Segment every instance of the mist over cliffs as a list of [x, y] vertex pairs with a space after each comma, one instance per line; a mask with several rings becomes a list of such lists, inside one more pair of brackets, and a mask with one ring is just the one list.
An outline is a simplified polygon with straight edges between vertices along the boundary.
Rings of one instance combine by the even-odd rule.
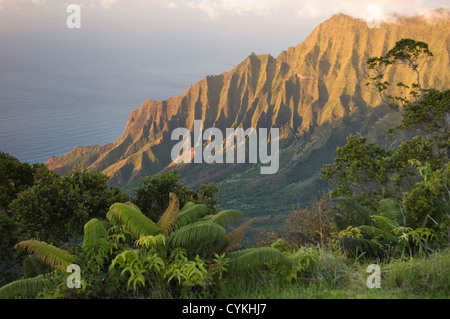
[[[381, 28], [367, 28], [366, 21], [339, 14], [335, 15], [320, 25], [301, 43], [282, 52], [278, 57], [252, 54], [231, 70], [218, 75], [209, 76], [190, 86], [182, 95], [162, 101], [145, 100], [140, 108], [131, 112], [124, 133], [113, 143], [102, 146], [80, 146], [63, 156], [50, 158], [46, 163], [49, 168], [62, 173], [80, 166], [102, 171], [110, 177], [110, 184], [131, 188], [141, 177], [156, 173], [171, 166], [171, 149], [175, 142], [171, 140], [171, 133], [175, 128], [184, 127], [192, 131], [194, 120], [202, 120], [204, 127], [231, 128], [280, 128], [280, 168], [277, 174], [267, 176], [260, 174], [259, 164], [178, 164], [183, 182], [193, 187], [209, 182], [215, 182], [221, 190], [219, 194], [220, 203], [229, 207], [239, 207], [247, 216], [274, 215], [289, 211], [292, 205], [305, 202], [322, 190], [327, 190], [327, 185], [316, 176], [323, 165], [332, 161], [336, 147], [344, 145], [348, 134], [368, 135], [369, 140], [383, 144], [385, 130], [394, 125], [399, 118], [398, 113], [382, 105], [376, 96], [365, 86], [367, 79], [366, 61], [371, 57], [382, 55], [403, 37], [428, 43], [435, 57], [422, 70], [422, 86], [441, 89], [450, 87], [450, 15], [448, 10], [436, 11], [435, 17], [400, 17], [388, 23], [382, 23]], [[415, 76], [406, 69], [398, 68], [388, 76], [393, 83], [400, 78], [406, 83], [415, 82]]]

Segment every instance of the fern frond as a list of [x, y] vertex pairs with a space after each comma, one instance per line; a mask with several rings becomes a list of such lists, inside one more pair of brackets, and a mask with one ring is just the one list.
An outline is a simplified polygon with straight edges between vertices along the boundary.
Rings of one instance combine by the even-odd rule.
[[128, 201], [126, 202], [125, 203], [125, 204], [131, 207], [132, 207], [137, 210], [141, 212], [140, 208], [132, 202]]
[[102, 222], [95, 218], [87, 222], [84, 227], [84, 237], [82, 246], [83, 250], [87, 257], [94, 258], [99, 265], [103, 265], [104, 258], [107, 258], [110, 251], [110, 247], [109, 236], [107, 231]]
[[107, 214], [107, 219], [113, 223], [114, 220], [118, 220], [133, 236], [135, 240], [142, 236], [157, 235], [162, 232], [160, 227], [155, 223], [145, 216], [143, 213], [129, 205], [120, 203], [116, 203], [111, 206], [109, 211]]
[[400, 208], [398, 204], [394, 199], [388, 198], [380, 201], [379, 212], [380, 210], [380, 215], [389, 218], [390, 220], [397, 221], [401, 221], [403, 216], [402, 215]]
[[157, 224], [162, 230], [164, 235], [168, 235], [172, 230], [177, 220], [179, 209], [179, 201], [177, 197], [172, 191], [169, 195], [169, 205], [165, 212], [164, 213], [160, 218]]
[[252, 269], [256, 269], [267, 263], [274, 263], [291, 267], [292, 263], [290, 259], [284, 254], [280, 251], [274, 248], [270, 247], [260, 247], [256, 248], [251, 248], [238, 251], [232, 252], [228, 254], [229, 259], [228, 268], [229, 271], [240, 271]]
[[192, 202], [188, 202], [180, 209], [179, 214], [183, 213], [184, 211], [191, 208], [196, 205], [197, 205], [196, 203]]
[[198, 221], [207, 214], [208, 210], [207, 206], [204, 204], [193, 204], [186, 208], [183, 207], [183, 210], [178, 214], [177, 221], [173, 229], [173, 231], [179, 230], [181, 228], [187, 225]]
[[398, 236], [397, 236], [392, 233], [388, 231], [386, 231], [381, 228], [370, 226], [365, 225], [357, 227], [362, 231], [362, 232], [375, 238], [381, 238], [387, 241], [394, 243], [398, 243], [400, 241], [399, 240]]
[[106, 219], [111, 223], [112, 227], [109, 228], [108, 231], [112, 231], [122, 227], [122, 224], [118, 218], [109, 210], [106, 215]]
[[394, 221], [389, 218], [385, 216], [378, 215], [374, 215], [373, 214], [372, 219], [377, 227], [386, 232], [392, 232], [392, 230], [398, 226]]
[[157, 248], [158, 247], [164, 247], [166, 243], [166, 237], [162, 234], [160, 234], [156, 236], [149, 235], [151, 236], [143, 236], [134, 242], [136, 246], [148, 248], [153, 247]]
[[349, 251], [353, 251], [357, 254], [368, 254], [373, 256], [380, 252], [381, 248], [377, 243], [371, 240], [365, 238], [347, 237], [340, 237], [338, 241], [341, 249]]
[[0, 288], [0, 299], [30, 299], [38, 297], [40, 293], [44, 292], [46, 290], [50, 290], [55, 288], [60, 282], [57, 278], [47, 275], [40, 275], [35, 277], [26, 279], [21, 279], [10, 283]]
[[29, 255], [23, 260], [22, 267], [22, 271], [25, 278], [31, 278], [44, 274], [49, 273], [51, 270], [48, 266], [39, 261], [34, 255]]
[[352, 217], [356, 219], [354, 220], [360, 224], [358, 225], [368, 225], [372, 222], [370, 217], [372, 214], [371, 210], [367, 208], [356, 202], [354, 198], [348, 197], [341, 197], [343, 198], [339, 198], [339, 203], [341, 206], [341, 208], [347, 211], [352, 211], [356, 213], [357, 214]]
[[399, 236], [399, 241], [402, 241], [404, 243], [413, 243], [414, 245], [418, 245], [421, 243], [428, 245], [429, 242], [437, 239], [437, 235], [432, 229], [428, 228], [418, 228], [414, 229], [410, 227], [404, 227], [400, 226], [402, 227], [397, 227], [393, 229], [393, 233]]
[[21, 248], [26, 250], [29, 252], [34, 253], [34, 256], [43, 263], [53, 268], [61, 271], [66, 273], [67, 266], [76, 262], [77, 258], [66, 251], [49, 244], [35, 240], [27, 240], [19, 243], [14, 246], [16, 249]]
[[227, 244], [225, 248], [223, 249], [222, 253], [226, 253], [231, 251], [237, 247], [240, 243], [244, 237], [249, 227], [257, 218], [253, 218], [248, 220], [244, 223], [239, 226], [239, 227], [227, 234]]
[[171, 233], [168, 239], [168, 245], [173, 248], [180, 247], [186, 249], [191, 254], [195, 254], [208, 253], [221, 250], [226, 243], [226, 231], [222, 226], [210, 221], [200, 221], [185, 226]]
[[210, 218], [210, 220], [224, 227], [227, 227], [232, 225], [242, 220], [243, 216], [242, 212], [239, 210], [224, 210], [214, 215]]

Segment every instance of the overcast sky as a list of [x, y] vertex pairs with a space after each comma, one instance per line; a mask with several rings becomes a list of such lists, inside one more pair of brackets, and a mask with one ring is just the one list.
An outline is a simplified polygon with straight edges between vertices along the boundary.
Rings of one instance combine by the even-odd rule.
[[[38, 65], [52, 65], [62, 71], [61, 67], [70, 63], [76, 69], [85, 68], [87, 73], [92, 66], [108, 63], [117, 63], [144, 68], [154, 65], [161, 67], [179, 65], [194, 67], [200, 64], [212, 74], [224, 72], [242, 61], [253, 52], [260, 54], [270, 53], [275, 57], [282, 51], [303, 41], [314, 28], [334, 14], [341, 13], [364, 19], [368, 17], [367, 7], [372, 4], [378, 5], [384, 18], [393, 13], [403, 15], [428, 12], [434, 9], [448, 6], [448, 0], [398, 0], [394, 1], [378, 0], [320, 0], [316, 1], [306, 0], [71, 0], [0, 0], [0, 69], [10, 68], [11, 72], [18, 66], [34, 68]], [[66, 23], [70, 14], [65, 10], [70, 3], [81, 5], [81, 29], [68, 29]], [[194, 83], [206, 75], [203, 70], [186, 78], [186, 83]]]
[[[139, 24], [143, 28], [160, 24], [165, 21], [164, 27], [189, 29], [200, 25], [230, 33], [230, 36], [245, 36], [249, 34], [259, 35], [258, 30], [265, 30], [272, 29], [279, 32], [281, 27], [289, 25], [299, 25], [307, 23], [313, 25], [319, 20], [324, 20], [334, 14], [339, 12], [362, 18], [367, 17], [367, 8], [369, 4], [375, 4], [380, 6], [382, 14], [387, 15], [392, 13], [403, 14], [423, 13], [436, 8], [449, 6], [448, 0], [398, 0], [394, 1], [380, 0], [320, 0], [316, 1], [308, 0], [75, 0], [71, 1], [51, 0], [0, 0], [0, 21], [3, 33], [6, 29], [31, 26], [35, 23], [42, 24], [50, 23], [54, 19], [64, 19], [66, 15], [65, 10], [68, 4], [73, 3], [81, 5], [87, 23], [94, 24], [88, 19], [95, 19], [100, 24], [119, 25], [125, 21], [129, 24]], [[242, 30], [244, 25], [250, 30]], [[130, 17], [137, 19], [131, 22]]]
[[0, 0], [0, 37], [10, 37], [32, 35], [36, 37], [52, 35], [54, 40], [59, 36], [73, 36], [73, 33], [67, 33], [66, 20], [69, 14], [65, 12], [68, 4], [73, 3], [81, 5], [82, 35], [96, 39], [122, 41], [125, 46], [140, 40], [144, 35], [158, 50], [177, 42], [189, 46], [193, 53], [204, 50], [208, 41], [213, 40], [231, 50], [235, 49], [230, 43], [236, 43], [236, 48], [248, 45], [253, 47], [256, 53], [270, 53], [276, 56], [282, 50], [299, 43], [320, 23], [339, 12], [362, 18], [368, 17], [367, 8], [369, 4], [378, 4], [384, 17], [391, 13], [403, 14], [422, 13], [441, 7], [448, 7], [448, 0], [398, 0], [394, 1], [378, 0], [353, 0], [341, 1], [321, 0], [317, 1], [305, 0], [87, 0], [64, 1], [60, 0]]
[[76, 1], [46, 0], [0, 0], [0, 8], [4, 9], [31, 6], [35, 6], [49, 8], [56, 8], [69, 3], [79, 4], [86, 8], [101, 8], [107, 10], [112, 10], [116, 9], [125, 10], [136, 10], [162, 8], [182, 11], [187, 15], [193, 10], [199, 10], [203, 12], [212, 20], [217, 19], [222, 15], [228, 13], [232, 13], [238, 15], [255, 15], [260, 16], [277, 14], [280, 12], [287, 12], [292, 16], [312, 18], [322, 16], [327, 16], [337, 12], [341, 12], [361, 17], [365, 14], [366, 7], [370, 4], [376, 4], [381, 6], [386, 13], [392, 12], [403, 13], [415, 13], [427, 11], [434, 8], [448, 6], [448, 1], [444, 0], [398, 0], [394, 1], [380, 0], [348, 0], [344, 1], [320, 0], [316, 1], [306, 0], [80, 0]]
[[[276, 57], [280, 52], [298, 44], [319, 24], [338, 12], [361, 18], [368, 18], [367, 8], [370, 3], [379, 5], [383, 18], [393, 13], [400, 14], [425, 13], [440, 7], [448, 7], [448, 0], [398, 0], [394, 1], [378, 0], [320, 0], [316, 1], [306, 0], [74, 0], [70, 1], [56, 0], [0, 0], [0, 44], [2, 48], [0, 60], [4, 64], [13, 59], [20, 63], [38, 58], [56, 62], [64, 54], [65, 58], [61, 63], [79, 58], [94, 61], [98, 59], [126, 59], [130, 62], [147, 59], [187, 61], [202, 61], [207, 57], [211, 61], [228, 65], [237, 64], [252, 52], [259, 54], [269, 53]], [[70, 13], [65, 12], [70, 3], [79, 4], [81, 8], [81, 29], [71, 30], [67, 28], [66, 21]]]

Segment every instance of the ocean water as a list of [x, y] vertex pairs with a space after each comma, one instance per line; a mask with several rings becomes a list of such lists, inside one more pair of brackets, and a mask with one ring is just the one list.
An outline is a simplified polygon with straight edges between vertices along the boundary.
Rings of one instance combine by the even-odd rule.
[[45, 161], [51, 156], [59, 156], [69, 151], [78, 145], [103, 145], [114, 141], [123, 133], [130, 111], [139, 107], [145, 99], [161, 100], [181, 94], [191, 85], [209, 74], [217, 74], [232, 68], [232, 62], [226, 63], [226, 59], [221, 58], [216, 62], [211, 58], [200, 61], [179, 61], [159, 59], [157, 63], [144, 63], [100, 61], [77, 68], [70, 64], [57, 64], [53, 61], [32, 61], [16, 64], [0, 60], [0, 151], [8, 153], [23, 161], [32, 163]]
[[79, 145], [102, 145], [113, 142], [123, 133], [131, 110], [139, 108], [146, 99], [162, 100], [182, 94], [188, 87], [208, 75], [217, 74], [230, 70], [254, 51], [258, 54], [269, 53], [276, 57], [283, 50], [302, 41], [315, 24], [299, 21], [274, 24], [281, 32], [261, 18], [264, 27], [251, 25], [243, 16], [240, 25], [235, 25], [226, 19], [221, 23], [210, 22], [202, 15], [185, 16], [180, 12], [159, 14], [152, 11], [121, 17], [127, 11], [100, 10], [84, 11], [82, 29], [70, 30], [65, 26], [66, 10], [48, 10], [43, 7], [27, 7], [27, 10], [0, 10], [0, 150], [27, 162], [44, 162], [51, 156], [59, 156]]

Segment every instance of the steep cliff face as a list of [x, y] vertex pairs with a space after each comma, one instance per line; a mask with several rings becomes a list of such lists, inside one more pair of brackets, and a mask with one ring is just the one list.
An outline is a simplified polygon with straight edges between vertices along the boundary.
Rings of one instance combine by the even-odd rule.
[[[428, 19], [419, 17], [398, 19], [392, 23], [383, 23], [380, 29], [369, 29], [364, 21], [340, 14], [334, 16], [316, 28], [307, 39], [295, 47], [291, 47], [275, 58], [269, 55], [251, 55], [233, 69], [216, 76], [210, 76], [191, 86], [180, 96], [161, 101], [146, 100], [141, 107], [131, 112], [124, 134], [112, 144], [102, 146], [79, 147], [61, 157], [49, 159], [46, 164], [52, 169], [62, 172], [82, 166], [103, 171], [111, 177], [110, 184], [131, 185], [143, 176], [155, 173], [171, 164], [170, 152], [174, 143], [170, 140], [171, 131], [178, 127], [185, 127], [192, 131], [194, 120], [202, 120], [204, 127], [232, 128], [243, 127], [265, 128], [278, 127], [282, 129], [282, 146], [280, 171], [275, 177], [259, 176], [251, 173], [253, 165], [240, 165], [232, 169], [225, 165], [196, 166], [184, 164], [182, 171], [187, 182], [193, 184], [192, 176], [196, 175], [195, 182], [222, 181], [225, 189], [230, 175], [225, 172], [241, 173], [240, 178], [251, 178], [254, 187], [270, 182], [276, 185], [288, 185], [313, 178], [322, 162], [331, 160], [334, 155], [334, 146], [344, 143], [346, 134], [354, 132], [372, 133], [386, 125], [388, 110], [379, 111], [377, 97], [366, 88], [366, 62], [368, 58], [382, 55], [400, 39], [407, 38], [427, 42], [434, 55], [433, 61], [424, 67], [422, 85], [426, 87], [445, 88], [450, 87], [450, 11], [440, 11], [440, 18]], [[390, 74], [391, 81], [402, 78], [404, 83], [415, 82], [414, 74], [400, 68]], [[302, 163], [302, 175], [291, 173]], [[314, 156], [316, 165], [305, 164], [310, 162]]]

